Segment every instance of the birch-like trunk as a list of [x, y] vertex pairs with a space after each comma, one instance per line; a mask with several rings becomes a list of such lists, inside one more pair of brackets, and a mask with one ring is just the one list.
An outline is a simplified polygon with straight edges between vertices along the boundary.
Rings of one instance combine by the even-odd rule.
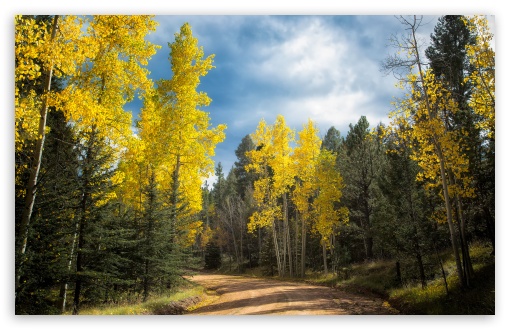
[[326, 245], [323, 241], [322, 245], [323, 249], [323, 254], [324, 270], [324, 274], [328, 275], [327, 255], [327, 252]]
[[[65, 312], [68, 284], [67, 278], [61, 285], [59, 296], [59, 307], [62, 314]], [[70, 254], [69, 254], [67, 267], [68, 273], [70, 273], [72, 264], [72, 261], [76, 244], [78, 233], [79, 227], [78, 223], [77, 223], [75, 232], [73, 238]]]
[[[20, 283], [21, 269], [27, 246], [29, 227], [37, 190], [38, 179], [41, 163], [45, 139], [45, 132], [48, 109], [48, 94], [51, 89], [51, 83], [53, 71], [53, 64], [52, 62], [46, 74], [46, 78], [44, 84], [44, 94], [42, 98], [42, 104], [40, 112], [38, 131], [38, 138], [35, 146], [33, 163], [30, 169], [30, 176], [27, 185], [25, 195], [25, 200], [20, 227], [20, 237], [17, 249], [19, 249], [19, 263], [16, 268], [16, 292]], [[53, 22], [50, 43], [55, 39], [59, 15], [55, 15]]]
[[[447, 220], [449, 228], [452, 247], [454, 253], [457, 271], [460, 282], [465, 286], [465, 281], [461, 264], [455, 232], [452, 216], [452, 208], [448, 188], [448, 180], [446, 175], [445, 160], [441, 147], [437, 141], [437, 137], [434, 137], [434, 145], [436, 153], [439, 159], [441, 178], [443, 193], [447, 215]], [[422, 86], [424, 91], [424, 96], [428, 114], [430, 118], [434, 118], [433, 112], [429, 100], [427, 87], [424, 83], [424, 77], [420, 59], [419, 51], [416, 36], [416, 16], [414, 16], [415, 22], [411, 27], [411, 31], [413, 40], [412, 47], [415, 53], [415, 55]]]

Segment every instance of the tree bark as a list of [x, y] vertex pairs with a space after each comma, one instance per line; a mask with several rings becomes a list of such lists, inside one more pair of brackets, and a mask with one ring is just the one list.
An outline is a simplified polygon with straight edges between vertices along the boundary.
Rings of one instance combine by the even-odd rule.
[[304, 278], [305, 276], [305, 267], [306, 247], [306, 222], [304, 218], [305, 217], [302, 217], [301, 226], [301, 273], [301, 277]]
[[277, 234], [277, 230], [275, 220], [273, 220], [272, 223], [272, 230], [274, 245], [276, 258], [277, 260], [277, 266], [279, 277], [284, 276], [284, 273], [282, 268], [280, 255], [278, 241]]
[[[446, 175], [445, 162], [441, 147], [438, 143], [435, 137], [434, 145], [436, 153], [439, 159], [441, 178], [447, 216], [447, 220], [450, 232], [450, 237], [455, 258], [458, 276], [461, 283], [465, 287], [465, 281], [460, 260], [454, 226], [452, 216], [452, 209], [448, 189], [448, 181]], [[424, 83], [424, 79], [416, 37], [416, 16], [414, 16], [415, 23], [411, 26], [411, 30], [413, 41], [412, 48], [413, 46], [415, 54], [422, 86], [424, 90], [424, 96], [429, 117], [431, 118], [435, 117], [432, 112], [431, 106], [429, 101], [427, 88]]]
[[[60, 310], [62, 314], [65, 312], [66, 304], [67, 292], [68, 284], [68, 280], [67, 277], [61, 285], [59, 296], [59, 303], [58, 305]], [[73, 241], [71, 246], [71, 250], [68, 259], [68, 264], [67, 268], [69, 274], [70, 273], [74, 254], [74, 251], [77, 239], [79, 227], [78, 223], [77, 223], [75, 232], [73, 237]]]
[[79, 312], [80, 306], [80, 297], [82, 285], [82, 276], [81, 272], [83, 271], [83, 252], [82, 252], [84, 240], [83, 239], [83, 228], [85, 224], [85, 220], [86, 204], [87, 198], [85, 193], [82, 199], [82, 215], [79, 220], [78, 241], [77, 253], [76, 262], [76, 275], [74, 295], [73, 304], [73, 310], [72, 314], [76, 316]]
[[290, 230], [290, 228], [288, 216], [288, 210], [287, 193], [284, 193], [283, 196], [284, 219], [285, 223], [285, 233], [287, 245], [289, 266], [289, 276], [293, 278], [293, 267], [291, 243]]
[[326, 243], [322, 243], [323, 251], [323, 258], [324, 270], [324, 274], [328, 275], [327, 255]]
[[[462, 286], [466, 285], [465, 279], [463, 275], [463, 272], [459, 254], [457, 242], [454, 225], [453, 223], [451, 205], [448, 190], [448, 186], [445, 171], [444, 161], [441, 152], [438, 152], [440, 161], [440, 166], [443, 190], [447, 214], [447, 220], [449, 228], [450, 234], [450, 238], [455, 259], [458, 277]], [[439, 146], [435, 147], [440, 151]]]
[[299, 254], [298, 256], [299, 250], [299, 236], [299, 231], [298, 216], [298, 212], [296, 212], [295, 215], [295, 245], [294, 249], [295, 253], [294, 260], [295, 261], [294, 266], [296, 277], [299, 270], [298, 266]]
[[[46, 73], [46, 78], [44, 84], [44, 92], [39, 121], [38, 136], [34, 152], [34, 157], [30, 171], [30, 175], [25, 194], [25, 203], [22, 215], [19, 234], [20, 234], [19, 245], [17, 249], [19, 253], [18, 264], [16, 268], [16, 291], [17, 291], [20, 283], [21, 269], [24, 262], [24, 259], [27, 246], [29, 227], [37, 190], [38, 179], [41, 163], [45, 139], [45, 132], [48, 109], [48, 94], [51, 89], [51, 83], [53, 71], [53, 63], [51, 63], [50, 67]], [[55, 39], [59, 15], [55, 15], [53, 22], [50, 43]]]
[[469, 251], [469, 246], [466, 235], [465, 230], [466, 225], [465, 220], [463, 213], [462, 203], [459, 197], [456, 195], [457, 213], [460, 219], [459, 223], [460, 225], [461, 241], [462, 249], [464, 270], [466, 279], [466, 283], [469, 288], [471, 280], [475, 274], [473, 269]]

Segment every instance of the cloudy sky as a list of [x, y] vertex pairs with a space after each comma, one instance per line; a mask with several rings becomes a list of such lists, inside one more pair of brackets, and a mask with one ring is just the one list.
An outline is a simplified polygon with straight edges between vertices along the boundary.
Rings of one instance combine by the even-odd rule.
[[[324, 16], [255, 15], [245, 16], [236, 15], [222, 16], [155, 16], [159, 24], [157, 31], [148, 36], [148, 40], [163, 46], [150, 61], [149, 69], [154, 80], [171, 78], [168, 42], [174, 42], [175, 34], [186, 21], [190, 24], [194, 35], [203, 47], [205, 55], [215, 54], [214, 64], [215, 68], [202, 78], [199, 89], [207, 93], [212, 99], [211, 105], [203, 110], [210, 112], [212, 125], [223, 123], [228, 126], [225, 141], [217, 146], [215, 160], [222, 163], [226, 174], [237, 160], [234, 152], [244, 136], [253, 132], [261, 119], [272, 124], [278, 114], [284, 115], [289, 126], [299, 132], [309, 118], [316, 122], [322, 136], [334, 125], [345, 136], [350, 123], [355, 124], [363, 114], [373, 126], [380, 122], [387, 123], [393, 97], [399, 93], [392, 75], [387, 76], [380, 71], [381, 63], [388, 54], [394, 54], [394, 49], [387, 47], [389, 36], [404, 32], [403, 27], [394, 16], [350, 16], [346, 15]], [[427, 43], [437, 21], [437, 16], [424, 16], [420, 35]], [[139, 103], [132, 103], [127, 107], [136, 117], [140, 107]]]

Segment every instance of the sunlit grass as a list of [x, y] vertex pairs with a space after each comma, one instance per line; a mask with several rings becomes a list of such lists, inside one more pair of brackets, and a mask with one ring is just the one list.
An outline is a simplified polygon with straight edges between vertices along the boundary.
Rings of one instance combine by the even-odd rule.
[[490, 255], [491, 247], [485, 244], [475, 243], [470, 248], [470, 254], [475, 274], [471, 284], [471, 288], [464, 290], [461, 289], [458, 277], [456, 275], [454, 258], [450, 258], [444, 263], [448, 274], [447, 279], [449, 294], [447, 294], [443, 278], [438, 277], [428, 282], [426, 288], [422, 288], [420, 284], [403, 288], [397, 288], [390, 291], [390, 302], [403, 312], [409, 314], [426, 314], [430, 315], [443, 314], [480, 314], [487, 315], [494, 314], [495, 310], [495, 275], [494, 268], [495, 266], [494, 257]]
[[337, 274], [307, 273], [307, 282], [321, 285], [334, 286], [350, 292], [363, 294], [372, 293], [388, 300], [393, 307], [398, 309], [404, 314], [426, 314], [430, 315], [445, 314], [494, 314], [495, 308], [495, 265], [494, 256], [490, 255], [492, 249], [489, 244], [479, 243], [473, 243], [470, 247], [470, 254], [475, 275], [469, 289], [462, 291], [456, 273], [456, 265], [451, 252], [447, 250], [441, 253], [448, 284], [449, 294], [447, 294], [442, 275], [438, 264], [435, 278], [427, 281], [427, 285], [424, 289], [419, 282], [414, 283], [410, 282], [403, 286], [395, 280], [395, 261], [374, 261], [355, 264], [339, 270]]
[[133, 303], [126, 303], [118, 305], [110, 305], [87, 308], [81, 310], [79, 314], [86, 315], [151, 315], [164, 308], [171, 303], [191, 297], [201, 296], [205, 294], [205, 291], [203, 287], [194, 284], [193, 286], [185, 287], [170, 291], [167, 294], [151, 298], [147, 302]]

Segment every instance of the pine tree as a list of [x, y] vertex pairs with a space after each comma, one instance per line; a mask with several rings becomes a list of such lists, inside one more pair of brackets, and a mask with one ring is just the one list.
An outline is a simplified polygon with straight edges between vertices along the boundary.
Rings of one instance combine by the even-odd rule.
[[363, 231], [364, 238], [363, 239], [366, 259], [372, 259], [374, 255], [373, 251], [374, 237], [374, 233], [372, 227], [374, 219], [374, 211], [377, 206], [377, 202], [376, 195], [378, 194], [376, 180], [380, 174], [381, 158], [381, 152], [377, 140], [370, 131], [368, 122], [365, 116], [361, 117], [354, 127], [351, 123], [345, 141], [345, 157], [341, 157], [342, 161], [340, 167], [345, 181], [346, 187], [344, 194], [350, 214], [350, 219], [354, 221]]
[[472, 178], [469, 172], [469, 160], [462, 152], [460, 142], [463, 137], [462, 131], [450, 129], [448, 124], [449, 114], [455, 114], [459, 107], [446, 85], [440, 80], [436, 78], [432, 70], [426, 69], [422, 61], [417, 36], [417, 31], [421, 23], [421, 18], [414, 17], [409, 19], [403, 17], [399, 19], [409, 32], [401, 40], [395, 39], [391, 40], [399, 50], [405, 47], [408, 51], [407, 58], [402, 58], [397, 55], [387, 59], [385, 66], [385, 70], [394, 71], [400, 69], [408, 70], [407, 79], [401, 81], [402, 88], [407, 83], [411, 91], [399, 104], [397, 110], [390, 115], [394, 119], [392, 126], [397, 127], [403, 126], [413, 128], [407, 131], [418, 143], [417, 148], [413, 148], [412, 159], [417, 161], [422, 170], [417, 176], [417, 180], [424, 180], [428, 182], [427, 188], [440, 187], [443, 196], [447, 222], [450, 230], [452, 248], [455, 258], [458, 277], [463, 287], [469, 286], [469, 280], [472, 273], [469, 263], [469, 253], [463, 237], [460, 244], [464, 257], [464, 268], [461, 262], [458, 249], [459, 245], [457, 232], [454, 221], [454, 215], [459, 218], [461, 236], [464, 235], [462, 210], [459, 198], [473, 198]]
[[236, 156], [237, 160], [234, 164], [234, 168], [235, 174], [237, 178], [237, 192], [244, 200], [246, 190], [250, 188], [253, 189], [253, 184], [255, 180], [254, 174], [247, 171], [245, 167], [249, 164], [249, 160], [247, 156], [247, 152], [254, 150], [255, 146], [250, 136], [251, 135], [246, 135], [242, 140], [235, 151]]

